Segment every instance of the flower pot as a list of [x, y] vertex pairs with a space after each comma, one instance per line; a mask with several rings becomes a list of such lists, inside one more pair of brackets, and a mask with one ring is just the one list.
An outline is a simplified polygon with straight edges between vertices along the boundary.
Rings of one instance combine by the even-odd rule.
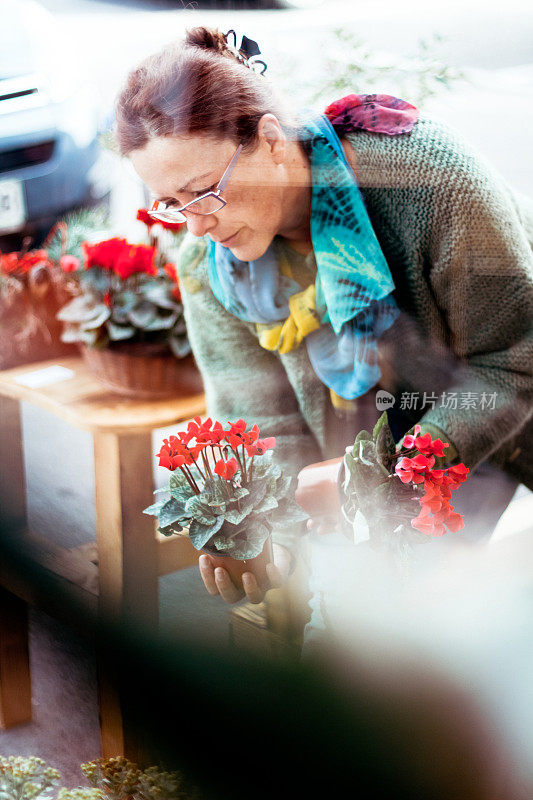
[[76, 349], [75, 345], [63, 343], [60, 339], [62, 325], [55, 319], [59, 306], [59, 301], [50, 291], [43, 297], [38, 299], [32, 298], [27, 288], [9, 302], [0, 302], [0, 326], [2, 333], [0, 340], [0, 371], [45, 360], [75, 355]]
[[305, 467], [299, 472], [297, 489], [295, 494], [295, 498], [299, 505], [313, 518], [317, 518], [325, 516], [335, 516], [341, 513], [341, 505], [338, 482], [340, 470], [342, 466], [343, 456], [312, 464]]
[[175, 357], [166, 344], [138, 343], [117, 343], [103, 349], [89, 347], [84, 345], [80, 346], [82, 356], [93, 375], [111, 391], [127, 396], [142, 399], [155, 399], [195, 394], [203, 392], [202, 380], [192, 355], [179, 359]]
[[246, 560], [240, 560], [234, 559], [228, 556], [214, 556], [210, 551], [206, 553], [209, 557], [214, 567], [221, 567], [227, 570], [235, 586], [243, 591], [242, 576], [245, 572], [252, 572], [255, 576], [260, 587], [264, 591], [270, 588], [270, 585], [266, 569], [267, 564], [273, 561], [272, 551], [271, 536], [266, 539], [262, 552], [254, 558]]

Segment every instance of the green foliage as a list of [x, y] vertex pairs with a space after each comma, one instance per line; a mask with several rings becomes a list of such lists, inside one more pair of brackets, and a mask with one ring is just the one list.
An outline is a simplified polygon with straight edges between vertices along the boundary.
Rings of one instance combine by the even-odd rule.
[[[107, 268], [92, 264], [88, 269], [83, 268], [62, 275], [62, 279], [69, 289], [71, 300], [63, 306], [56, 317], [65, 324], [61, 339], [66, 342], [80, 342], [90, 346], [106, 347], [116, 342], [137, 342], [164, 343], [179, 359], [191, 353], [183, 313], [183, 308], [172, 272], [167, 267], [168, 257], [159, 244], [164, 241], [166, 248], [175, 237], [166, 237], [164, 230], [161, 236], [150, 236], [150, 247], [155, 247], [154, 274], [132, 268], [130, 275], [126, 261], [117, 272], [116, 262], [112, 269], [107, 262]], [[102, 230], [107, 221], [97, 213], [92, 217], [86, 214], [68, 217], [58, 228], [50, 244], [49, 253], [58, 259], [61, 253], [61, 239], [67, 239], [67, 252], [84, 261], [81, 244], [89, 238], [92, 244], [105, 241], [111, 235]], [[119, 258], [116, 248], [113, 258]], [[126, 247], [126, 260], [130, 256]], [[109, 257], [109, 250], [104, 259]]]
[[410, 484], [403, 484], [394, 473], [396, 449], [385, 411], [378, 421], [372, 433], [361, 431], [358, 435], [351, 450], [347, 451], [344, 458], [345, 474], [343, 488], [345, 499], [343, 506], [343, 516], [349, 524], [354, 525], [357, 511], [363, 514], [368, 525], [371, 543], [378, 547], [385, 544], [393, 551], [398, 551], [414, 542], [426, 541], [427, 537], [412, 528], [410, 522], [418, 510], [417, 500], [419, 496], [418, 490]]
[[326, 102], [352, 92], [383, 92], [403, 97], [419, 107], [444, 88], [449, 89], [456, 83], [465, 79], [464, 73], [456, 68], [448, 66], [437, 56], [444, 39], [436, 33], [429, 39], [419, 39], [417, 52], [406, 58], [385, 56], [377, 53], [353, 31], [342, 29], [334, 29], [332, 55], [328, 60], [324, 83], [315, 93], [313, 100], [327, 96]]
[[62, 253], [82, 258], [81, 243], [96, 232], [105, 230], [109, 224], [107, 207], [102, 205], [96, 207], [79, 209], [68, 214], [63, 220], [68, 232], [65, 243], [63, 242], [61, 233], [58, 228], [47, 246], [49, 256], [53, 261], [57, 262]]
[[307, 105], [322, 107], [339, 98], [351, 93], [386, 93], [401, 97], [420, 107], [429, 99], [444, 89], [449, 90], [458, 83], [467, 80], [464, 72], [445, 63], [443, 52], [446, 40], [436, 32], [428, 38], [419, 39], [415, 51], [405, 56], [381, 52], [365, 41], [358, 30], [345, 26], [341, 28], [330, 28], [325, 30], [322, 46], [317, 49], [317, 55], [324, 54], [321, 65], [322, 80], [317, 82], [314, 72], [308, 76], [295, 63], [291, 66], [285, 53], [283, 60], [283, 74], [278, 75], [289, 96], [297, 93], [299, 106]]
[[251, 559], [259, 555], [270, 532], [270, 528], [262, 521], [256, 517], [253, 517], [241, 528], [236, 527], [228, 533], [226, 529], [217, 536], [213, 541], [213, 546], [217, 552], [229, 555], [236, 559], [244, 560]]
[[203, 549], [209, 542], [224, 523], [224, 516], [220, 514], [220, 516], [212, 518], [212, 522], [205, 524], [193, 517], [189, 525], [189, 536], [194, 547], [199, 550]]
[[159, 517], [160, 532], [168, 536], [187, 528], [193, 547], [215, 554], [219, 553], [239, 559], [249, 559], [259, 555], [274, 525], [298, 524], [309, 517], [294, 500], [295, 478], [284, 476], [281, 467], [273, 462], [271, 450], [262, 456], [254, 458], [253, 469], [249, 458], [247, 482], [243, 481], [239, 471], [231, 481], [225, 481], [217, 476], [204, 480], [197, 495], [179, 468], [172, 473], [166, 491], [171, 495], [170, 499], [157, 502], [145, 509], [144, 513]]
[[180, 523], [182, 519], [186, 519], [188, 515], [186, 513], [184, 504], [172, 497], [164, 503], [158, 515], [160, 524], [164, 527], [170, 526], [176, 523]]
[[[183, 357], [191, 352], [187, 337], [182, 305], [172, 298], [173, 285], [162, 272], [156, 276], [136, 274], [122, 281], [115, 275], [95, 269], [88, 269], [78, 276], [81, 294], [77, 295], [58, 312], [57, 318], [65, 323], [61, 339], [66, 342], [82, 342], [91, 346], [106, 347], [112, 342], [127, 341], [164, 342], [170, 346], [176, 356]], [[110, 305], [103, 304], [102, 299], [108, 291], [112, 291], [113, 299]]]

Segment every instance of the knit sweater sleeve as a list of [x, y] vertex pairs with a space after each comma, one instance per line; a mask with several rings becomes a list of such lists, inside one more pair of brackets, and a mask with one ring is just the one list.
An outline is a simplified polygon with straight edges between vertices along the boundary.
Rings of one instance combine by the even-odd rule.
[[[253, 327], [227, 312], [214, 296], [208, 282], [205, 241], [186, 234], [177, 259], [185, 316], [190, 343], [204, 382], [208, 415], [224, 423], [242, 418], [250, 425], [258, 424], [262, 438], [276, 436], [275, 458], [289, 474], [296, 475], [304, 465], [321, 460], [318, 444], [303, 417], [294, 391], [278, 356], [260, 347]], [[280, 528], [273, 531], [272, 540], [284, 545], [294, 554], [297, 548], [299, 530], [292, 528]]]
[[426, 413], [421, 422], [436, 426], [444, 431], [457, 450], [459, 459], [472, 468], [488, 457], [525, 427], [533, 412], [533, 267], [532, 250], [516, 205], [506, 184], [483, 163], [473, 162], [467, 168], [451, 167], [448, 176], [448, 190], [443, 194], [436, 216], [437, 223], [431, 239], [429, 282], [435, 299], [450, 333], [450, 346], [460, 363], [452, 385], [447, 388], [447, 397], [455, 396], [455, 403], [437, 405]]

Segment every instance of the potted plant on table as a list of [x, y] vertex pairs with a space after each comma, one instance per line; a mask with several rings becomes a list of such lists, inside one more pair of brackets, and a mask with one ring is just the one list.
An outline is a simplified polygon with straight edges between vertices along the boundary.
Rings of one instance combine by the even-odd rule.
[[113, 237], [94, 242], [83, 242], [81, 262], [73, 265], [68, 277], [74, 296], [56, 315], [64, 324], [62, 342], [77, 342], [85, 360], [97, 378], [115, 392], [141, 398], [155, 398], [202, 391], [201, 379], [192, 357], [185, 324], [176, 267], [167, 257], [156, 236], [150, 234], [150, 244], [132, 243], [121, 237]]
[[72, 296], [72, 284], [64, 277], [80, 264], [81, 244], [95, 228], [101, 228], [105, 218], [105, 209], [98, 208], [89, 210], [81, 209], [54, 224], [40, 248], [32, 248], [32, 237], [24, 238], [21, 249], [14, 252], [0, 253], [0, 323], [3, 335], [0, 340], [0, 369], [6, 369], [33, 362], [75, 354], [75, 345], [61, 341], [62, 324], [56, 319], [57, 312]]
[[144, 509], [144, 513], [158, 517], [159, 531], [165, 535], [187, 534], [195, 548], [210, 555], [215, 565], [226, 567], [237, 586], [242, 586], [241, 577], [245, 571], [253, 571], [262, 587], [267, 588], [266, 564], [271, 561], [270, 534], [275, 524], [288, 525], [302, 522], [308, 516], [294, 500], [295, 478], [284, 475], [282, 468], [273, 462], [274, 437], [259, 439], [260, 430], [255, 424], [249, 430], [245, 421], [240, 419], [224, 428], [220, 422], [197, 417], [188, 424], [187, 430], [165, 439], [158, 455], [159, 464], [172, 472], [168, 486], [155, 492], [164, 492], [170, 496]]
[[386, 552], [401, 569], [405, 568], [418, 545], [426, 543], [433, 537], [440, 537], [448, 531], [457, 532], [464, 527], [464, 521], [451, 504], [452, 494], [466, 480], [469, 470], [463, 463], [441, 469], [435, 468], [436, 459], [445, 457], [444, 451], [449, 445], [439, 439], [432, 439], [429, 433], [421, 435], [421, 425], [415, 425], [412, 433], [405, 436], [401, 445], [397, 446], [390, 430], [385, 412], [378, 421], [372, 432], [364, 430], [359, 433], [353, 445], [347, 448], [344, 457], [308, 467], [300, 473], [296, 498], [311, 516], [318, 516], [324, 507], [328, 513], [341, 515], [343, 529], [348, 536], [352, 537], [362, 517], [368, 529], [370, 547]]
[[[0, 322], [2, 329], [0, 344], [0, 369], [7, 369], [25, 363], [67, 354], [72, 349], [60, 341], [60, 326], [55, 317], [58, 309], [69, 297], [61, 279], [61, 264], [68, 262], [65, 226], [59, 224], [53, 227], [42, 248], [29, 250], [30, 238], [26, 239], [20, 251], [0, 254]], [[63, 240], [56, 260], [51, 256], [48, 246], [59, 231]]]

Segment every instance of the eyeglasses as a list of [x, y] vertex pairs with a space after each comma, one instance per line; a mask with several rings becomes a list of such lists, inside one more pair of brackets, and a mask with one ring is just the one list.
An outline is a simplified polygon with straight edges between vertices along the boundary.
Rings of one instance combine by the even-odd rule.
[[184, 205], [179, 208], [172, 207], [159, 200], [154, 201], [149, 213], [151, 217], [167, 222], [185, 222], [187, 218], [183, 212], [204, 215], [208, 215], [213, 214], [222, 209], [227, 203], [221, 196], [227, 185], [238, 158], [243, 148], [240, 143], [215, 190], [206, 193]]

